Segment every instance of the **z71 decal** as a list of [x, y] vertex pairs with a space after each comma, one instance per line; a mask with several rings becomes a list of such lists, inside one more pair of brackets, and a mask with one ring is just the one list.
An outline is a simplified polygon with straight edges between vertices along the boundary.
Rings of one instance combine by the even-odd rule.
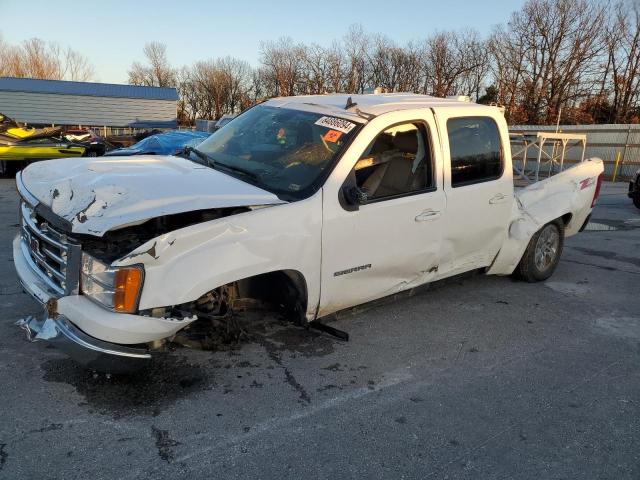
[[596, 180], [594, 177], [590, 177], [579, 182], [580, 186], [580, 190], [583, 190], [594, 184], [595, 184]]
[[335, 277], [356, 272], [364, 270], [369, 269], [371, 268], [371, 264], [365, 264], [367, 265], [363, 265], [356, 267], [350, 268], [345, 270], [334, 272], [334, 277]]

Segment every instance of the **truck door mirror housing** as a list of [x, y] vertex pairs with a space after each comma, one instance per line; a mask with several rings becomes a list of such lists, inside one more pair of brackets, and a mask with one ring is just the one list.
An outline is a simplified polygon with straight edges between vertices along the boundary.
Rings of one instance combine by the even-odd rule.
[[367, 204], [369, 200], [369, 195], [367, 191], [362, 189], [355, 185], [346, 185], [342, 187], [342, 191], [343, 197], [347, 204], [357, 208], [358, 206]]

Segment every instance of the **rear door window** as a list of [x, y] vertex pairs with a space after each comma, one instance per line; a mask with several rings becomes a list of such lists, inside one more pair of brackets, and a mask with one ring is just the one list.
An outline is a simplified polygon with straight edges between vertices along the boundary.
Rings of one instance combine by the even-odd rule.
[[504, 170], [502, 147], [498, 128], [494, 120], [488, 117], [464, 117], [448, 119], [447, 125], [451, 162], [451, 184], [453, 188], [494, 180], [500, 178]]

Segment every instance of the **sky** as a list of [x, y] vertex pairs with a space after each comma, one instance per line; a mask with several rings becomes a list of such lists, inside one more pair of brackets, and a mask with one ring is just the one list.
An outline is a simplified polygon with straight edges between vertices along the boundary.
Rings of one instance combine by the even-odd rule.
[[343, 36], [351, 24], [360, 23], [367, 32], [384, 34], [399, 43], [425, 38], [436, 31], [472, 28], [483, 34], [488, 34], [495, 25], [507, 22], [511, 13], [521, 7], [525, 0], [404, 0], [400, 2], [372, 0], [366, 1], [329, 0], [310, 2], [283, 0], [272, 1], [242, 0], [229, 1], [107, 0], [96, 2], [56, 0], [54, 6], [50, 0], [0, 0], [0, 32], [5, 42], [15, 44], [32, 37], [39, 37], [46, 41], [54, 41], [65, 47], [70, 46], [89, 58], [95, 69], [95, 81], [111, 83], [126, 83], [128, 70], [133, 60], [143, 60], [142, 49], [145, 42], [158, 41], [166, 44], [170, 62], [175, 67], [192, 64], [196, 61], [230, 55], [246, 60], [254, 66], [258, 64], [261, 41], [275, 40], [283, 36], [290, 36], [294, 41], [327, 45]]

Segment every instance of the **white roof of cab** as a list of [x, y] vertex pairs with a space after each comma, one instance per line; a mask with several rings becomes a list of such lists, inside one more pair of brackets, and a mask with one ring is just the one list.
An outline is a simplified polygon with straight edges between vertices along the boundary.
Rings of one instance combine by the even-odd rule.
[[[439, 107], [458, 107], [463, 106], [472, 108], [486, 106], [466, 101], [462, 101], [455, 98], [444, 98], [408, 93], [387, 93], [385, 94], [340, 94], [310, 95], [286, 97], [280, 97], [269, 100], [264, 104], [276, 107], [289, 108], [319, 112], [325, 111], [330, 114], [362, 122], [364, 119], [357, 114], [356, 109], [367, 114], [377, 115], [400, 110]], [[349, 98], [356, 106], [346, 111], [345, 107]]]

